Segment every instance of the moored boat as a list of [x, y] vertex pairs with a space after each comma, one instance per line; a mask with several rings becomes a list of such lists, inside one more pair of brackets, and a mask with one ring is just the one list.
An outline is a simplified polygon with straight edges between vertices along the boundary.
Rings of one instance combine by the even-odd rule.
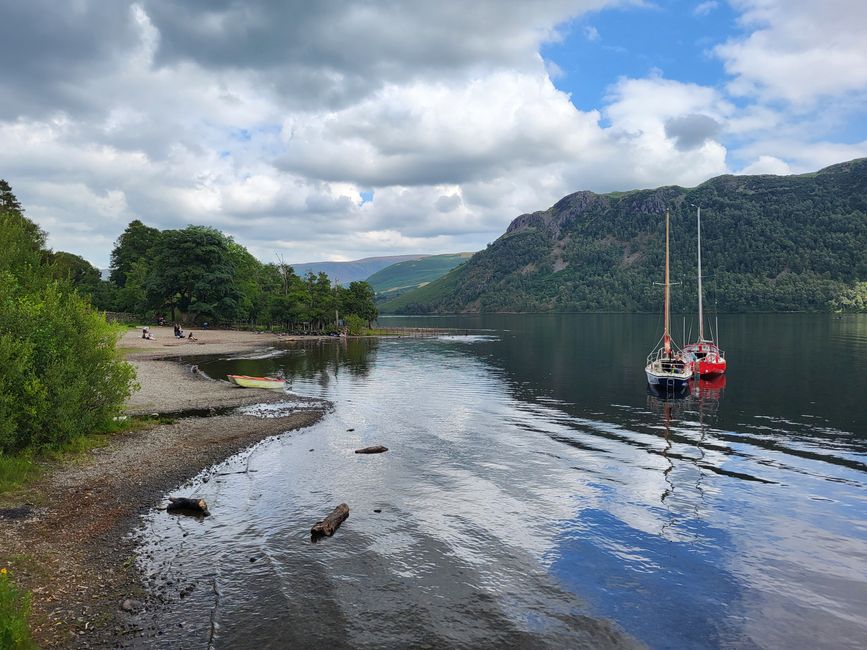
[[286, 383], [284, 379], [265, 377], [259, 377], [239, 375], [227, 375], [228, 379], [241, 387], [250, 388], [283, 389]]
[[694, 357], [690, 354], [677, 349], [670, 336], [670, 283], [669, 260], [669, 214], [666, 210], [665, 270], [664, 295], [664, 330], [660, 346], [648, 355], [645, 371], [648, 384], [655, 389], [673, 392], [682, 391], [688, 387], [688, 382], [693, 377]]
[[726, 372], [727, 364], [724, 353], [719, 348], [717, 343], [712, 339], [705, 339], [704, 332], [703, 299], [702, 282], [701, 249], [701, 207], [697, 205], [697, 236], [698, 256], [697, 260], [698, 272], [698, 306], [699, 336], [696, 342], [684, 346], [684, 352], [691, 354], [695, 357], [695, 372], [702, 377], [710, 377], [722, 375]]

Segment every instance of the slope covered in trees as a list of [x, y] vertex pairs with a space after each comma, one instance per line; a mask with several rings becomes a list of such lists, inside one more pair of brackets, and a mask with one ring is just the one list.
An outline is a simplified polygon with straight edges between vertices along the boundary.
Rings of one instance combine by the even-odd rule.
[[689, 190], [677, 186], [602, 195], [584, 191], [567, 196], [547, 210], [517, 217], [505, 234], [471, 259], [436, 282], [380, 306], [381, 312], [430, 313], [540, 311], [654, 311], [660, 308], [660, 290], [652, 284], [662, 279], [665, 209], [672, 211], [672, 279], [683, 283], [675, 293], [675, 308], [694, 309], [696, 285], [696, 207], [702, 206], [702, 245], [707, 299], [722, 311], [820, 311], [863, 307], [867, 257], [867, 159], [858, 159], [801, 176], [720, 176]]
[[373, 288], [377, 295], [377, 300], [389, 300], [407, 292], [433, 282], [470, 258], [473, 253], [431, 255], [420, 259], [409, 260], [397, 263], [387, 267], [370, 276], [367, 281]]

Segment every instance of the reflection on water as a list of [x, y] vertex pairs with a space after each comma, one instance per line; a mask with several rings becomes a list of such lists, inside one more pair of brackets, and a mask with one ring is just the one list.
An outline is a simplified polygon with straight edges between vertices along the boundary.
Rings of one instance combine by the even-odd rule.
[[[728, 377], [693, 382], [683, 396], [657, 395], [646, 391], [642, 364], [655, 328], [647, 316], [518, 316], [452, 321], [456, 327], [485, 329], [477, 336], [430, 339], [309, 342], [254, 359], [214, 359], [197, 362], [209, 375], [286, 373], [292, 392], [333, 401], [336, 408], [318, 426], [263, 443], [225, 463], [178, 493], [196, 492], [208, 500], [213, 516], [202, 521], [182, 520], [160, 512], [148, 517], [141, 563], [156, 588], [169, 582], [169, 617], [163, 621], [165, 647], [284, 647], [300, 646], [599, 647], [627, 644], [628, 639], [594, 620], [607, 618], [650, 647], [859, 647], [867, 634], [867, 491], [867, 435], [861, 399], [867, 392], [865, 375], [843, 370], [867, 366], [867, 320], [804, 316], [730, 317], [719, 322], [731, 363]], [[350, 504], [351, 515], [334, 537], [312, 546], [308, 528], [342, 500]], [[354, 448], [381, 443], [391, 450], [379, 456], [355, 456]]]

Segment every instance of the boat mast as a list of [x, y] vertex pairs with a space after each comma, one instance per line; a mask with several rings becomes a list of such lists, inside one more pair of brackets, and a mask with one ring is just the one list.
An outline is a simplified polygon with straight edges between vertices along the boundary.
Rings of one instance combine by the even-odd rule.
[[669, 213], [666, 209], [666, 213], [665, 268], [664, 303], [664, 349], [666, 357], [670, 357], [671, 349], [670, 328], [670, 315], [669, 311], [670, 289], [669, 264]]
[[701, 253], [701, 245], [700, 206], [697, 206], [697, 221], [698, 235], [697, 239], [698, 257], [698, 307], [699, 329], [699, 342], [704, 341], [703, 330], [703, 314], [702, 291], [702, 276]]

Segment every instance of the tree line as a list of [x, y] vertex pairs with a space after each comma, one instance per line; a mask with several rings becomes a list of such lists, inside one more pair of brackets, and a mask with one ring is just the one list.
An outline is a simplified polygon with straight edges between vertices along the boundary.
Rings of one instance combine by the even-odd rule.
[[302, 330], [323, 331], [335, 328], [338, 320], [343, 321], [354, 333], [377, 318], [373, 289], [365, 282], [353, 282], [346, 287], [333, 283], [325, 273], [298, 276], [290, 265], [281, 262], [264, 264], [231, 238], [213, 227], [197, 226], [161, 231], [134, 219], [118, 238], [111, 254], [111, 272], [108, 280], [101, 280], [99, 271], [81, 258], [67, 253], [55, 253], [57, 272], [65, 275], [102, 310], [132, 313], [150, 319], [162, 316], [167, 320], [209, 325], [242, 323], [259, 327], [277, 326], [290, 331]]

